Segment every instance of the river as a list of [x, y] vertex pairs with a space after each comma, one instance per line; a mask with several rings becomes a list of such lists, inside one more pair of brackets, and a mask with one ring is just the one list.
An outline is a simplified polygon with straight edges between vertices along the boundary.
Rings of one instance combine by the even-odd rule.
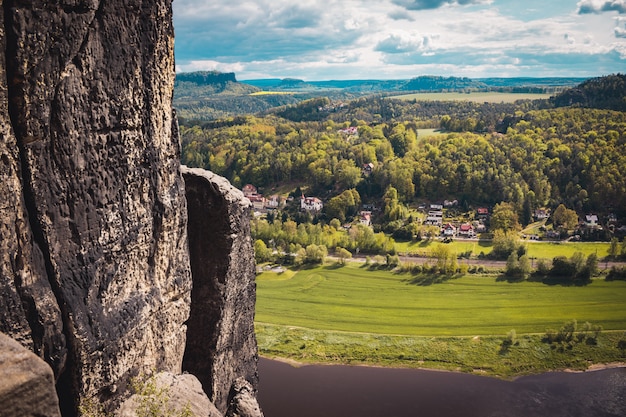
[[261, 358], [259, 362], [259, 402], [266, 417], [492, 417], [626, 417], [626, 367], [581, 373], [561, 372], [522, 377], [509, 381], [488, 377], [459, 373], [423, 370], [331, 365], [311, 365], [295, 367], [282, 362]]

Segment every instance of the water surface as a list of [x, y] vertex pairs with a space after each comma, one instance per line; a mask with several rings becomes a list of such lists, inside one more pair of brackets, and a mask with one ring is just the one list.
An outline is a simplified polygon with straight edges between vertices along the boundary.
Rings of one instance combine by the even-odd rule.
[[626, 368], [580, 373], [550, 373], [519, 378], [514, 381], [505, 381], [493, 378], [459, 373], [422, 370], [329, 365], [310, 365], [297, 368], [285, 363], [261, 358], [259, 364], [260, 383], [259, 390], [259, 401], [266, 417], [414, 417], [418, 416], [453, 417], [578, 417], [626, 417]]

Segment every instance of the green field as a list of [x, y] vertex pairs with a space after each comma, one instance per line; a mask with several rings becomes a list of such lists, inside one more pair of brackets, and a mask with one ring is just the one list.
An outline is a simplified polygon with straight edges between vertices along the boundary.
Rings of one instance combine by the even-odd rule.
[[[421, 286], [413, 282], [410, 276], [350, 264], [344, 267], [330, 266], [280, 273], [263, 273], [257, 277], [257, 293], [256, 333], [260, 353], [265, 356], [287, 358], [301, 362], [355, 364], [452, 370], [504, 377], [567, 369], [583, 370], [594, 364], [626, 363], [626, 352], [622, 347], [626, 342], [626, 282], [607, 282], [599, 279], [584, 287], [550, 286], [534, 282], [508, 283], [493, 276], [468, 276], [428, 286]], [[548, 343], [543, 342], [547, 329], [559, 330], [564, 324], [573, 320], [578, 322], [578, 336], [586, 321], [604, 328], [594, 340]]]
[[529, 100], [546, 99], [550, 98], [550, 94], [513, 93], [483, 92], [473, 92], [469, 93], [453, 92], [448, 92], [444, 93], [418, 93], [394, 96], [393, 99], [427, 101], [465, 101], [497, 103], [512, 103], [518, 100]]
[[295, 94], [293, 92], [273, 91], [258, 91], [256, 92], [250, 93], [249, 96], [254, 96], [273, 95], [291, 95]]
[[422, 336], [457, 336], [502, 335], [512, 329], [519, 333], [542, 333], [548, 328], [558, 328], [565, 322], [574, 319], [581, 323], [586, 321], [603, 326], [607, 330], [626, 330], [626, 282], [608, 282], [599, 279], [586, 286], [551, 286], [535, 282], [510, 283], [499, 281], [493, 276], [467, 276], [428, 286], [421, 286], [412, 282], [412, 275], [380, 270], [372, 271], [361, 265], [349, 264], [343, 267], [331, 266], [313, 268], [282, 276], [274, 273], [263, 273], [257, 277], [257, 303], [256, 318], [257, 322], [324, 330]]
[[[580, 252], [587, 256], [591, 254], [597, 254], [598, 258], [602, 259], [608, 255], [609, 243], [603, 242], [541, 242], [528, 240], [524, 242], [528, 252], [528, 256], [532, 258], [552, 260], [554, 257], [561, 256], [569, 257], [576, 252]], [[452, 252], [458, 255], [467, 252], [471, 252], [471, 257], [477, 257], [481, 252], [486, 255], [492, 251], [492, 245], [490, 241], [484, 241], [456, 240], [446, 244], [450, 246]], [[398, 253], [408, 253], [428, 257], [435, 246], [443, 243], [436, 241], [422, 241], [420, 242], [396, 242], [395, 246]]]
[[431, 137], [444, 136], [448, 134], [448, 132], [445, 132], [439, 129], [419, 129], [417, 130], [418, 138], [421, 138], [419, 139], [427, 138]]

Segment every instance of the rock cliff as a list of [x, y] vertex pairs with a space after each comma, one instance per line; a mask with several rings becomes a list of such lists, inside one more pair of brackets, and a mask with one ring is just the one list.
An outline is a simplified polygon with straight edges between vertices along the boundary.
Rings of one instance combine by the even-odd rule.
[[[189, 259], [185, 186], [180, 170], [180, 147], [172, 105], [174, 70], [171, 0], [131, 0], [119, 1], [85, 0], [5, 0], [0, 9], [0, 47], [5, 58], [0, 61], [0, 329], [47, 361], [54, 371], [63, 416], [76, 415], [81, 401], [100, 401], [112, 410], [126, 395], [129, 378], [153, 370], [180, 373], [187, 339], [196, 344], [200, 337], [187, 327], [193, 297], [202, 299], [204, 289], [192, 292], [192, 269], [202, 269]], [[225, 413], [232, 383], [241, 376], [256, 384], [256, 346], [252, 329], [254, 286], [250, 282], [248, 265], [239, 285], [232, 265], [215, 267], [212, 277], [221, 283], [213, 285], [224, 301], [220, 306], [208, 300], [218, 317], [211, 319], [210, 351], [205, 357], [213, 363], [189, 365], [190, 372], [196, 372], [210, 398]], [[209, 235], [211, 241], [225, 243], [226, 247], [209, 246], [226, 257], [232, 249], [246, 263], [251, 256], [251, 249], [228, 240], [233, 232], [221, 227], [213, 233], [228, 232], [229, 236]]]
[[220, 411], [226, 411], [231, 394], [231, 385], [239, 376], [256, 385], [258, 381], [257, 368], [257, 346], [254, 332], [255, 268], [249, 221], [251, 213], [251, 204], [241, 191], [234, 188], [223, 178], [208, 171], [183, 167], [188, 207], [189, 225], [188, 231], [193, 281], [191, 312], [188, 322], [188, 335], [182, 369], [197, 376], [210, 398]]

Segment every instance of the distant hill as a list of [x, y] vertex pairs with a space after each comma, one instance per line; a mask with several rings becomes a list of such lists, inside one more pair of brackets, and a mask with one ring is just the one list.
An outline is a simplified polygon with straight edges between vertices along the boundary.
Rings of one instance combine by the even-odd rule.
[[[279, 107], [293, 105], [309, 99], [327, 98], [334, 101], [347, 101], [365, 96], [412, 92], [495, 91], [517, 93], [543, 93], [556, 94], [565, 88], [579, 85], [585, 79], [577, 78], [493, 78], [473, 79], [465, 77], [421, 76], [410, 79], [386, 80], [336, 80], [306, 81], [294, 78], [248, 80], [239, 82], [234, 73], [223, 73], [216, 71], [203, 71], [176, 74], [174, 93], [174, 104], [183, 123], [187, 120], [197, 120], [204, 121], [246, 114], [255, 114]], [[321, 117], [313, 105], [308, 118]], [[569, 96], [562, 101], [570, 102]], [[290, 114], [291, 108], [283, 110]]]
[[191, 97], [195, 98], [218, 94], [239, 95], [244, 94], [248, 94], [259, 91], [259, 88], [246, 84], [237, 81], [234, 73], [223, 73], [215, 71], [200, 71], [202, 72], [180, 73], [176, 74], [174, 89], [174, 95], [175, 99], [180, 98]]
[[223, 73], [216, 71], [198, 71], [200, 72], [182, 73], [178, 73], [176, 76], [176, 82], [190, 82], [199, 85], [226, 84], [228, 82], [237, 82], [236, 78], [234, 73]]
[[590, 79], [573, 88], [566, 90], [554, 97], [553, 102], [556, 107], [561, 107], [572, 106], [614, 110], [619, 111], [626, 111], [626, 74], [614, 74], [606, 76]]
[[482, 82], [468, 78], [433, 76], [422, 76], [409, 80], [402, 88], [403, 90], [416, 91], [437, 91], [448, 90], [481, 89], [487, 88], [486, 84]]

